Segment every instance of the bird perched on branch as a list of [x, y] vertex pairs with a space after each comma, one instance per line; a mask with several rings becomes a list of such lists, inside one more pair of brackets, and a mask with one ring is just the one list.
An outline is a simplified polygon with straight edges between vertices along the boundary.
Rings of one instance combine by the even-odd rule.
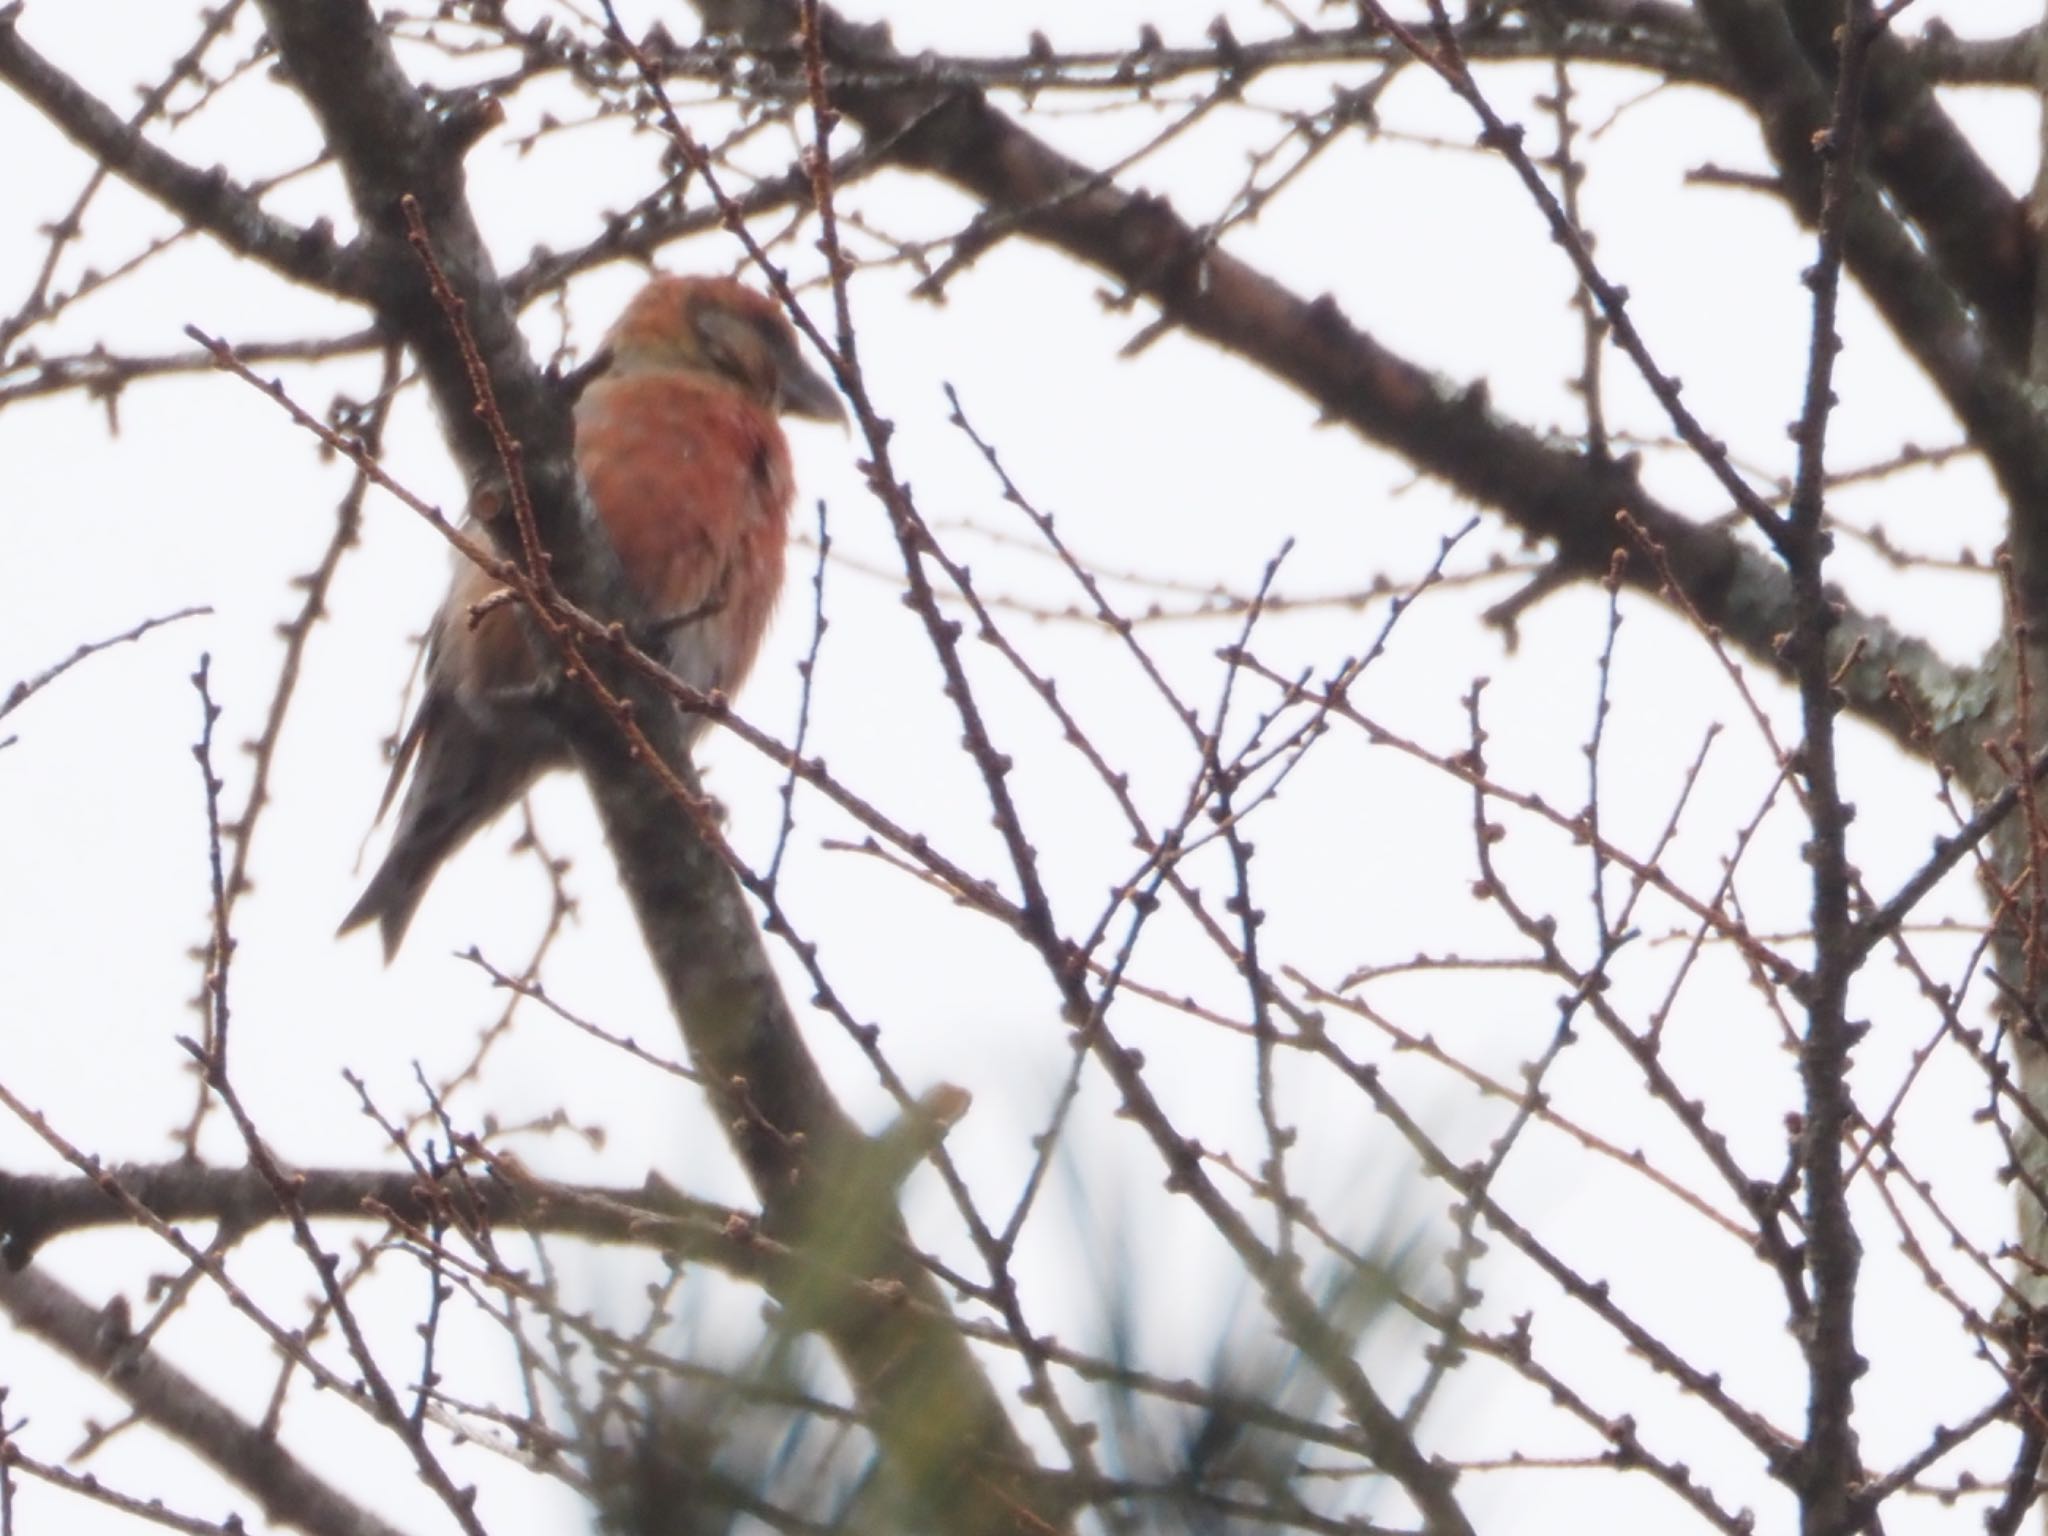
[[[778, 414], [841, 422], [845, 412], [828, 382], [804, 360], [790, 322], [770, 299], [727, 278], [656, 277], [631, 300], [604, 342], [609, 359], [586, 385], [576, 407], [576, 457], [596, 511], [634, 593], [655, 619], [658, 653], [681, 679], [703, 692], [737, 690], [754, 659], [782, 582], [794, 474]], [[387, 961], [394, 955], [430, 882], [446, 858], [547, 771], [570, 763], [568, 745], [535, 700], [545, 669], [535, 661], [512, 605], [485, 606], [497, 587], [491, 576], [458, 555], [453, 584], [430, 628], [423, 698], [397, 750], [379, 818], [412, 768], [389, 853], [338, 931], [379, 923]], [[694, 739], [704, 717], [691, 716], [685, 734]]]

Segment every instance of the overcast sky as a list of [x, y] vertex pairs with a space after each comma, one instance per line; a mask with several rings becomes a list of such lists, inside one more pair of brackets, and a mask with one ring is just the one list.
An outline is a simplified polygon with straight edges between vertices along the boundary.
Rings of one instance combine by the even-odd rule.
[[[325, 543], [346, 477], [255, 392], [221, 377], [135, 385], [111, 412], [83, 398], [11, 406], [0, 413], [0, 687], [149, 616], [203, 603], [214, 611], [92, 660], [0, 725], [0, 1078], [80, 1144], [112, 1160], [169, 1153], [192, 1092], [177, 1037], [191, 1032], [207, 866], [192, 746], [200, 708], [187, 678], [203, 650], [225, 712], [220, 748], [231, 808], [246, 791], [240, 743], [257, 731], [280, 664], [275, 629]], [[1124, 360], [1145, 314], [1101, 303], [1102, 278], [1012, 241], [965, 272], [939, 307], [909, 299], [912, 274], [880, 263], [854, 285], [872, 387], [896, 426], [899, 469], [986, 590], [1057, 610], [1078, 599], [946, 415], [949, 383], [1021, 488], [1104, 570], [1248, 590], [1287, 540], [1279, 585], [1300, 597], [1416, 578], [1473, 512], [1235, 361], [1172, 332]], [[282, 1153], [303, 1163], [366, 1163], [383, 1156], [342, 1070], [399, 1114], [418, 1107], [414, 1063], [436, 1080], [467, 1058], [501, 1001], [463, 949], [516, 966], [548, 911], [534, 861], [511, 855], [516, 818], [481, 835], [443, 874], [387, 970], [369, 935], [328, 937], [383, 845], [367, 837], [416, 637], [447, 579], [440, 538], [390, 497], [373, 497], [306, 664], [238, 920], [236, 1076]], [[1378, 339], [1462, 382], [1484, 377], [1500, 410], [1575, 432], [1569, 268], [1496, 161], [1396, 136], [1330, 151], [1229, 248], [1301, 292], [1330, 291]], [[1764, 197], [1684, 183], [1704, 161], [1761, 171], [1761, 146], [1731, 107], [1586, 71], [1587, 119], [1630, 104], [1592, 146], [1585, 215], [1660, 359], [1710, 426], [1767, 475], [1791, 464], [1784, 424], [1797, 413], [1811, 243]], [[1009, 936], [874, 858], [826, 846], [850, 827], [801, 796], [784, 889], [852, 1008], [915, 1088], [950, 1080], [976, 1097], [949, 1145], [1002, 1210], [1027, 1167], [1067, 1057], [1057, 1000]], [[1467, 797], [1455, 784], [1353, 742], [1318, 753], [1260, 819], [1261, 880], [1284, 962], [1328, 981], [1418, 951], [1487, 954], [1508, 947], [1504, 924], [1474, 901]], [[822, 500], [840, 559], [829, 567], [812, 745], [846, 782], [974, 868], [999, 871], [999, 850], [856, 461], [862, 448], [829, 428], [792, 427], [803, 493], [797, 524]], [[1357, 701], [1391, 726], [1455, 751], [1462, 694], [1482, 674], [1496, 767], [1561, 806], [1582, 801], [1606, 600], [1572, 591], [1539, 606], [1512, 654], [1478, 615], [1514, 589], [1505, 580], [1446, 587], [1411, 611]], [[1159, 1197], [1160, 1168], [1096, 1082], [1085, 1097], [1052, 1211], [1026, 1247], [1035, 1323], [1081, 1342], [1100, 1337], [1094, 1281], [1116, 1231], [1133, 1265], [1145, 1363], [1170, 1374], [1204, 1370], [1224, 1317], [1257, 1313], [1220, 1248], [1186, 1208]], [[1780, 1307], [1756, 1266], [1639, 1183], [1540, 1151], [1508, 1166], [1501, 1196], [1619, 1295], [1795, 1424], [1802, 1410]], [[1769, 777], [1767, 757], [1713, 657], [1676, 621], [1631, 602], [1616, 665], [1605, 811], [1620, 842], [1646, 848], [1711, 722], [1729, 726], [1670, 861], [1707, 884]], [[695, 1093], [535, 1013], [496, 1049], [463, 1112], [512, 1124], [560, 1109], [604, 1138], [536, 1141], [535, 1164], [560, 1177], [636, 1183], [650, 1170], [715, 1199], [751, 1197]], [[192, 240], [38, 333], [42, 351], [185, 347], [189, 323], [242, 345], [350, 324], [332, 306]], [[503, 267], [542, 241], [563, 247], [642, 187], [655, 146], [614, 127], [507, 148], [539, 109], [525, 103], [472, 160], [472, 190]], [[549, 959], [549, 988], [576, 1011], [666, 1050], [674, 1038], [579, 782], [558, 775], [533, 798], [548, 847], [571, 856], [579, 915]], [[1080, 924], [1137, 861], [1112, 805], [992, 656], [976, 653], [1056, 897]], [[1890, 1255], [1872, 1255], [1863, 1345], [1878, 1363], [1862, 1399], [1874, 1463], [1910, 1452], [1930, 1425], [1986, 1401], [1993, 1389], [1939, 1306]], [[1014, 633], [1156, 814], [1176, 802], [1190, 771], [1186, 740], [1110, 638], [1086, 625], [1015, 615]], [[1288, 1082], [1304, 1132], [1298, 1179], [1342, 1231], [1441, 1229], [1443, 1195], [1356, 1100], [1307, 1072]], [[1745, 1154], [1768, 1166], [1796, 1080], [1737, 965], [1708, 966], [1673, 1049]], [[29, 0], [23, 35], [123, 107], [190, 38], [192, 9], [165, 0]], [[1203, 1140], [1258, 1160], [1260, 1141], [1242, 1042], [1133, 1001], [1120, 1016], [1164, 1093]], [[1063, 47], [1118, 46], [1157, 20], [1171, 40], [1197, 40], [1212, 9], [1181, 22], [1121, 2], [887, 6], [900, 44], [1014, 50], [1041, 29]], [[15, 98], [0, 95], [0, 311], [12, 310], [47, 249], [40, 227], [74, 200], [88, 168]], [[1543, 980], [1435, 977], [1374, 999], [1510, 1076], [1555, 1022]], [[1929, 387], [1899, 361], [1851, 295], [1835, 463], [1893, 452], [1901, 438], [1936, 447], [1957, 434]], [[1961, 1071], [1930, 1077], [1905, 1135], [1942, 1176], [1947, 1209], [1988, 1247], [2010, 1226], [1997, 1148], [1970, 1119], [1983, 1088]], [[1518, 1534], [1638, 1528], [1668, 1518], [1663, 1495], [1619, 1477], [1496, 1476], [1472, 1496], [1481, 1525]], [[1887, 889], [1943, 825], [1930, 775], [1847, 726], [1853, 798], [1884, 813], [1858, 827], [1857, 859]], [[1909, 582], [1852, 547], [1840, 561], [1849, 590], [1963, 658], [1996, 632], [1987, 578], [1914, 573]], [[1856, 507], [1916, 549], [1984, 551], [1999, 507], [1969, 463], [1864, 492]], [[181, 156], [269, 173], [301, 164], [310, 126], [285, 96], [255, 80], [166, 140]], [[1129, 178], [1194, 219], [1227, 207], [1244, 155], [1282, 133], [1269, 113], [1222, 113]], [[0, 1380], [43, 1455], [73, 1443], [66, 1414], [107, 1416], [111, 1401], [51, 1356], [0, 1329]], [[791, 732], [812, 637], [808, 543], [792, 552], [790, 587], [742, 713]], [[1536, 1298], [1559, 1357], [1623, 1395], [1642, 1383], [1617, 1352], [1503, 1255], [1486, 1300], [1494, 1322]], [[745, 746], [713, 736], [701, 753], [736, 845], [764, 862], [777, 839], [778, 777]], [[1629, 1106], [1641, 1097], [1617, 1053], [1589, 1045], [1551, 1087], [1623, 1144], [1684, 1158]], [[1275, 617], [1261, 632], [1273, 666], [1327, 669], [1384, 622], [1384, 602]], [[959, 198], [900, 175], [851, 189], [846, 202], [896, 237], [956, 231], [970, 210]], [[93, 1464], [200, 1513], [255, 1510], [135, 1434]], [[98, 1301], [166, 1259], [139, 1237], [66, 1238], [39, 1261]], [[1164, 922], [1134, 976], [1242, 1013], [1241, 989], [1213, 955]], [[1874, 1101], [1922, 1042], [1929, 1019], [1874, 974], [1857, 1006], [1882, 1024], [1858, 1058]], [[564, 313], [541, 304], [529, 331], [585, 354], [640, 277], [614, 266], [579, 280]], [[238, 1406], [259, 1410], [268, 1355], [246, 1329], [203, 1300], [166, 1337], [193, 1361], [247, 1357]], [[2036, 109], [2018, 92], [1956, 104], [2003, 175], [2023, 188], [2035, 159]], [[577, 1506], [470, 1453], [494, 1534], [560, 1531]], [[170, 226], [119, 187], [96, 199], [83, 248], [59, 270], [112, 266]], [[1030, 125], [1091, 163], [1107, 164], [1157, 130], [1048, 99]], [[1212, 700], [1234, 621], [1161, 625], [1144, 632], [1172, 676]], [[451, 508], [461, 493], [415, 390], [392, 426], [393, 471]], [[1484, 1427], [1460, 1449], [1543, 1449], [1533, 1394], [1452, 1394]], [[1412, 70], [1387, 96], [1382, 119], [1401, 132], [1470, 143], [1469, 119]], [[874, 1075], [821, 1013], [813, 1032], [836, 1091], [872, 1127], [891, 1113]], [[1585, 871], [1563, 840], [1511, 838], [1503, 857], [1567, 904]], [[2016, 0], [1919, 0], [1909, 20], [1945, 18], [1958, 32], [2010, 32], [2038, 16]], [[287, 1309], [311, 1282], [282, 1242], [259, 1239], [243, 1262], [251, 1284]], [[314, 408], [375, 386], [372, 359], [278, 372]], [[1410, 1068], [1408, 1086], [1454, 1145], [1484, 1145], [1450, 1082]], [[129, 1529], [96, 1507], [24, 1492], [24, 1531]], [[627, 1305], [641, 1270], [612, 1256], [575, 1255], [572, 1292]], [[922, 1177], [911, 1186], [921, 1239], [967, 1263], [957, 1218]], [[412, 1530], [446, 1519], [399, 1472], [361, 1494]], [[1765, 932], [1796, 927], [1806, 892], [1790, 877], [1744, 893]], [[1683, 506], [1710, 506], [1701, 470], [1653, 452], [1645, 476]], [[274, 204], [297, 219], [337, 212], [335, 180], [298, 178]], [[1784, 810], [1763, 831], [1757, 867], [1795, 870], [1799, 826]], [[332, 1474], [373, 1453], [348, 1416], [311, 1458]], [[1640, 386], [1610, 361], [1615, 420], [1660, 431]], [[1487, 76], [1507, 115], [1532, 121], [1536, 71]], [[1452, 569], [1527, 554], [1488, 525], [1455, 552]], [[1887, 1530], [1974, 1529], [1975, 1510], [1905, 1508]], [[665, 258], [676, 269], [727, 269], [739, 258], [713, 234]], [[0, 1120], [0, 1163], [55, 1166], [39, 1139]], [[1788, 1508], [1766, 1485], [1716, 1484], [1776, 1530]], [[1632, 1001], [1669, 977], [1670, 950], [1646, 941]], [[394, 1283], [375, 1294], [395, 1334], [418, 1296]], [[1697, 1409], [1664, 1406], [1667, 1449], [1683, 1452]], [[1262, 89], [1260, 103], [1327, 96], [1328, 79]], [[1412, 1337], [1379, 1351], [1390, 1374], [1413, 1370]], [[1726, 1443], [1704, 1428], [1696, 1463], [1712, 1470]], [[707, 1286], [706, 1318], [750, 1314]], [[219, 1123], [204, 1143], [223, 1160], [240, 1156]], [[1252, 36], [1271, 11], [1226, 8]]]

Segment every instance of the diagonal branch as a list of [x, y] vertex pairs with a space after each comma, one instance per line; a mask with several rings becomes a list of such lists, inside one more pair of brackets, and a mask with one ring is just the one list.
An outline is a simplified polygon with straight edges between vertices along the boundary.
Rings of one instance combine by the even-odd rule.
[[[1553, 541], [1561, 568], [1590, 580], [1605, 576], [1617, 550], [1628, 550], [1614, 519], [1626, 511], [1669, 552], [1669, 574], [1693, 609], [1779, 676], [1791, 676], [1776, 643], [1796, 619], [1792, 589], [1780, 564], [1723, 528], [1699, 525], [1653, 497], [1637, 481], [1632, 463], [1597, 459], [1491, 411], [1482, 385], [1461, 385], [1394, 353], [1350, 320], [1331, 297], [1307, 300], [1207, 240], [1158, 197], [1130, 191], [1055, 150], [995, 107], [980, 89], [861, 85], [864, 69], [901, 70], [904, 60], [879, 33], [825, 13], [824, 37], [830, 58], [849, 76], [833, 100], [872, 139], [892, 139], [895, 159], [966, 189], [1009, 227], [1096, 268], [1160, 307], [1168, 320], [1246, 360], [1311, 400], [1324, 412], [1496, 512], [1528, 535]], [[1924, 642], [1846, 604], [1829, 642], [1849, 708], [1916, 757], [1931, 753], [1924, 722], [1934, 722], [1936, 757], [1970, 751], [1969, 724], [1991, 703], [1987, 684], [1973, 671], [1952, 666]], [[1634, 560], [1625, 579], [1661, 596], [1665, 575]]]
[[355, 246], [339, 244], [327, 224], [299, 227], [268, 212], [219, 168], [201, 170], [159, 149], [22, 38], [17, 22], [23, 6], [18, 3], [0, 7], [0, 77], [100, 165], [113, 171], [191, 225], [203, 229], [230, 250], [259, 261], [285, 277], [338, 296], [367, 301], [374, 294], [373, 271]]
[[[2034, 283], [2034, 238], [2023, 206], [1941, 106], [1926, 69], [1911, 47], [1887, 30], [1871, 42], [1863, 114], [1868, 123], [1863, 138], [1870, 168], [1924, 235], [1932, 254], [1966, 300], [1986, 317], [1988, 333], [2009, 362], [2024, 363]], [[1841, 0], [1796, 0], [1787, 9], [1805, 52], [1824, 81], [1835, 75]]]
[[12, 1272], [0, 1265], [0, 1304], [14, 1327], [62, 1352], [124, 1399], [154, 1428], [187, 1446], [225, 1478], [257, 1499], [270, 1523], [302, 1529], [316, 1536], [406, 1536], [315, 1474], [273, 1436], [235, 1412], [153, 1349], [132, 1349], [121, 1312], [95, 1309], [57, 1280], [38, 1271]]
[[[408, 1169], [310, 1168], [295, 1170], [295, 1203], [308, 1218], [392, 1221], [422, 1229], [453, 1222], [469, 1229], [508, 1226], [601, 1242], [652, 1243], [729, 1268], [749, 1268], [731, 1256], [749, 1246], [733, 1234], [755, 1223], [751, 1214], [687, 1197], [659, 1182], [636, 1188], [545, 1184], [512, 1176], [510, 1164], [496, 1166], [501, 1177], [455, 1177], [436, 1183]], [[110, 1167], [101, 1179], [64, 1174], [0, 1174], [0, 1268], [21, 1270], [42, 1245], [64, 1234], [110, 1225], [131, 1226], [132, 1216], [106, 1192], [107, 1178], [167, 1222], [206, 1220], [243, 1232], [282, 1218], [274, 1192], [254, 1168], [213, 1166], [181, 1159], [163, 1163]]]
[[[891, 1310], [833, 1305], [821, 1295], [780, 1295], [799, 1320], [826, 1335], [855, 1383], [895, 1472], [943, 1511], [949, 1528], [970, 1534], [1059, 1529], [1064, 1524], [994, 1388], [953, 1327], [946, 1324], [944, 1298], [916, 1258], [887, 1179], [864, 1177], [870, 1145], [834, 1099], [783, 995], [739, 883], [715, 843], [668, 795], [663, 779], [695, 794], [675, 712], [650, 693], [627, 691], [639, 740], [623, 743], [614, 721], [590, 709], [569, 723], [571, 744], [590, 785], [652, 958], [697, 1067], [719, 1096], [723, 1119], [760, 1194], [767, 1228], [784, 1241], [831, 1241], [834, 1262], [873, 1275], [915, 1304]], [[606, 541], [593, 537], [572, 455], [568, 405], [529, 356], [464, 194], [459, 139], [443, 132], [399, 64], [371, 8], [360, 0], [260, 0], [277, 52], [339, 161], [367, 239], [388, 263], [381, 316], [417, 355], [460, 459], [473, 476], [523, 480], [552, 581], [572, 602], [629, 622], [636, 619]], [[404, 242], [411, 209], [431, 237], [434, 275], [454, 296], [445, 314]], [[492, 419], [480, 421], [470, 358], [488, 374]], [[501, 469], [493, 433], [515, 445]], [[646, 749], [668, 767], [650, 774]]]
[[[2025, 539], [2048, 514], [2048, 422], [2027, 379], [1991, 341], [1992, 326], [1975, 314], [1928, 253], [1920, 238], [1889, 208], [1867, 175], [1846, 190], [1843, 229], [1847, 267], [1981, 449], [2014, 512], [2016, 536]], [[1798, 215], [1812, 224], [1821, 208], [1821, 156], [1814, 151], [1830, 128], [1828, 89], [1813, 70], [1778, 0], [1700, 0], [1701, 12], [1729, 54]], [[2021, 561], [2023, 607], [2029, 612], [2048, 611], [2048, 586], [2029, 590], [2048, 576]], [[1952, 761], [1981, 792], [1985, 788], [1983, 754], [1965, 752]], [[1997, 230], [1983, 230], [1979, 237], [1994, 241]]]

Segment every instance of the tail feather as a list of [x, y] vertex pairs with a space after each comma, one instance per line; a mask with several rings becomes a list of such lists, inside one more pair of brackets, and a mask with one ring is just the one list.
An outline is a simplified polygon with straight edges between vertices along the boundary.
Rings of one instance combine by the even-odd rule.
[[521, 730], [502, 720], [489, 728], [459, 708], [447, 708], [430, 693], [401, 753], [418, 752], [387, 855], [337, 930], [338, 937], [375, 921], [379, 927], [387, 965], [394, 957], [427, 890], [446, 858], [515, 800], [550, 763], [548, 738], [532, 729]]
[[427, 888], [449, 848], [427, 849], [417, 842], [401, 837], [394, 845], [360, 897], [336, 930], [337, 938], [376, 920], [387, 965], [393, 960]]

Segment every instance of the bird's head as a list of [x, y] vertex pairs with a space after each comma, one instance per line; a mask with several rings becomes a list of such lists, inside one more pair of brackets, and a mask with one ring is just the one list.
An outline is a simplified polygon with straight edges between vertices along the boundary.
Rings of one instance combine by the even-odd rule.
[[844, 407], [830, 383], [803, 356], [796, 333], [779, 307], [768, 297], [730, 278], [658, 275], [631, 300], [606, 338], [614, 373], [677, 371], [707, 375], [775, 411], [830, 422], [845, 421]]

